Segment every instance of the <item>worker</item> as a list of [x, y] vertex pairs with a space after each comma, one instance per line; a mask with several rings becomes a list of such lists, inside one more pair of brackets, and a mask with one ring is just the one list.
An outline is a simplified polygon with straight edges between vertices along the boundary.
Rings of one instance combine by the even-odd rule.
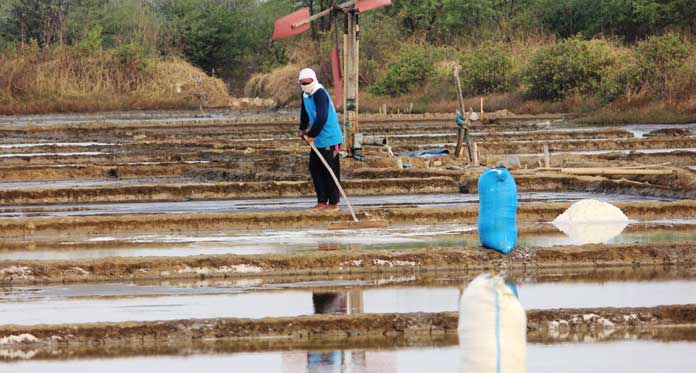
[[[339, 154], [340, 146], [343, 141], [343, 135], [341, 131], [335, 107], [326, 89], [318, 82], [316, 74], [312, 69], [306, 68], [300, 71], [298, 81], [302, 89], [301, 100], [301, 112], [299, 130], [299, 137], [308, 139], [309, 144], [314, 144], [333, 171], [339, 181], [340, 179], [340, 159]], [[317, 197], [317, 204], [312, 209], [325, 210], [339, 210], [338, 204], [340, 199], [338, 187], [332, 178], [329, 172], [316, 154], [312, 151], [310, 152], [309, 169]]]
[[464, 132], [464, 143], [466, 147], [469, 160], [473, 159], [472, 158], [471, 139], [469, 135], [469, 131], [473, 121], [478, 120], [479, 116], [473, 110], [470, 106], [466, 112], [464, 118], [458, 110], [456, 116], [456, 124], [461, 127]]

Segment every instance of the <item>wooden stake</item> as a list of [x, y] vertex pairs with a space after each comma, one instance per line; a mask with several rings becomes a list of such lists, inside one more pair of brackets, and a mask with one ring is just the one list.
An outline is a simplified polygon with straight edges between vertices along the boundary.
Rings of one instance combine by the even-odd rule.
[[478, 147], [476, 142], [472, 142], [472, 144], [473, 152], [472, 150], [473, 158], [472, 163], [476, 166], [480, 166], [478, 152]]
[[550, 155], [549, 151], [548, 144], [544, 144], [543, 146], [544, 160], [544, 166], [545, 168], [549, 168], [550, 166]]

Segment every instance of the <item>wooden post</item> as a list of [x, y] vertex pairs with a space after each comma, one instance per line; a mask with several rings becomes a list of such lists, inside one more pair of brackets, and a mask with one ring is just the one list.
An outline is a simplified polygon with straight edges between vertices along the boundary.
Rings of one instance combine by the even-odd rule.
[[549, 151], [548, 144], [544, 144], [543, 146], [544, 160], [544, 164], [546, 168], [549, 168], [550, 166], [550, 155]]
[[362, 290], [358, 289], [350, 289], [347, 294], [348, 298], [348, 305], [347, 314], [362, 314], [364, 310], [363, 301], [363, 295]]
[[478, 166], [480, 165], [479, 161], [478, 152], [478, 147], [476, 142], [472, 142], [472, 144], [473, 152], [472, 150], [473, 159], [472, 161], [473, 165]]
[[345, 100], [344, 111], [344, 130], [345, 140], [350, 156], [356, 155], [354, 139], [354, 135], [359, 132], [359, 110], [358, 93], [359, 87], [358, 76], [359, 72], [358, 68], [359, 60], [359, 23], [358, 14], [355, 9], [350, 9], [344, 14], [345, 20], [344, 24], [346, 32], [344, 34], [344, 68], [345, 72], [344, 95]]
[[483, 115], [484, 111], [484, 100], [482, 96], [480, 99], [480, 112], [481, 116]]

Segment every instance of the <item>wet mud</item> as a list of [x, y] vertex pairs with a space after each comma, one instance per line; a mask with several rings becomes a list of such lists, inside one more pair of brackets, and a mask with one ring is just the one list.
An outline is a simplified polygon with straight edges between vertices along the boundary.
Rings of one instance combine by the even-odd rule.
[[252, 276], [273, 276], [358, 273], [398, 273], [405, 274], [426, 271], [453, 270], [487, 270], [511, 268], [533, 270], [537, 268], [555, 268], [657, 266], [672, 265], [689, 267], [696, 263], [696, 253], [693, 243], [645, 243], [611, 245], [599, 244], [579, 246], [558, 246], [542, 248], [519, 248], [507, 257], [495, 251], [479, 248], [439, 248], [436, 243], [426, 248], [402, 250], [357, 250], [265, 255], [230, 255], [194, 256], [175, 258], [106, 258], [86, 260], [48, 261], [0, 261], [0, 283], [13, 284], [60, 282], [122, 281], [156, 279], [207, 278], [236, 278]]
[[[105, 349], [114, 346], [126, 349], [141, 346], [147, 348], [156, 344], [189, 344], [201, 341], [220, 341], [237, 344], [239, 349], [252, 349], [261, 342], [266, 344], [265, 348], [280, 348], [312, 343], [339, 343], [354, 340], [364, 343], [365, 340], [384, 343], [402, 338], [426, 340], [434, 338], [445, 344], [453, 342], [445, 336], [457, 332], [458, 313], [437, 313], [332, 315], [317, 315], [288, 318], [246, 319], [209, 319], [144, 322], [83, 324], [26, 327], [16, 326], [0, 326], [0, 340], [7, 341], [2, 347], [6, 351], [26, 349], [46, 350], [70, 347], [76, 349], [100, 346]], [[693, 330], [696, 317], [696, 305], [678, 305], [643, 308], [620, 308], [533, 310], [527, 311], [529, 342], [546, 343], [557, 341], [581, 341], [589, 336], [593, 340], [629, 338], [634, 335], [664, 337], [666, 328], [672, 333], [676, 328], [677, 339], [693, 340]]]

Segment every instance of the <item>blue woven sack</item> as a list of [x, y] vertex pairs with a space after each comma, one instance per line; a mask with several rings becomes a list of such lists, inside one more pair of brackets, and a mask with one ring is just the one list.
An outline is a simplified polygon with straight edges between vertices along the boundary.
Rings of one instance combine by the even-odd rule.
[[480, 202], [479, 206], [478, 227], [480, 241], [483, 246], [507, 254], [512, 251], [515, 246], [518, 232], [516, 224], [517, 202], [517, 190], [515, 180], [506, 168], [497, 168], [495, 169], [486, 169], [478, 181], [479, 198]]

